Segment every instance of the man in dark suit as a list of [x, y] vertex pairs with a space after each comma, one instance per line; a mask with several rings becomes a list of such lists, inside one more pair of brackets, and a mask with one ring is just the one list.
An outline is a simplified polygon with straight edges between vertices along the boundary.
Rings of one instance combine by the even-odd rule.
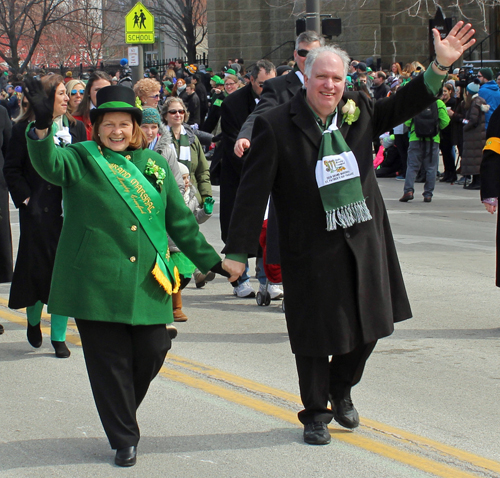
[[278, 221], [282, 273], [286, 305], [286, 318], [292, 351], [295, 355], [301, 396], [304, 408], [298, 415], [304, 426], [304, 440], [311, 444], [328, 444], [331, 438], [326, 425], [333, 419], [343, 426], [351, 429], [359, 426], [359, 417], [351, 399], [351, 388], [359, 382], [367, 360], [379, 339], [393, 333], [395, 323], [410, 318], [411, 312], [384, 203], [373, 171], [372, 138], [411, 118], [436, 99], [449, 68], [474, 43], [472, 26], [458, 22], [443, 41], [437, 30], [433, 30], [436, 59], [426, 73], [414, 79], [394, 96], [375, 102], [362, 93], [344, 90], [349, 58], [347, 53], [335, 47], [322, 47], [308, 54], [304, 72], [306, 92], [299, 91], [290, 102], [261, 114], [255, 121], [250, 152], [244, 163], [241, 180], [226, 242], [224, 267], [232, 272], [231, 280], [243, 272], [247, 255], [254, 254], [268, 197], [272, 193]]
[[294, 58], [296, 63], [294, 71], [270, 81], [266, 82], [263, 89], [258, 107], [250, 114], [241, 129], [234, 147], [235, 156], [241, 157], [250, 146], [250, 139], [252, 136], [253, 125], [256, 117], [272, 108], [288, 101], [302, 88], [303, 82], [303, 74], [305, 61], [309, 51], [324, 45], [324, 39], [313, 31], [307, 31], [302, 33], [297, 37], [294, 52]]
[[[234, 145], [239, 132], [246, 119], [254, 110], [259, 101], [265, 82], [276, 76], [276, 68], [269, 60], [258, 60], [251, 71], [250, 83], [227, 97], [221, 105], [221, 121], [223, 156], [221, 164], [220, 185], [220, 220], [222, 241], [226, 240], [230, 221], [237, 190], [239, 185], [243, 160], [234, 154]], [[239, 280], [234, 292], [240, 297], [254, 297], [255, 293], [249, 283], [248, 274], [244, 274]], [[270, 291], [271, 298], [276, 298], [283, 293], [278, 287], [277, 290]]]

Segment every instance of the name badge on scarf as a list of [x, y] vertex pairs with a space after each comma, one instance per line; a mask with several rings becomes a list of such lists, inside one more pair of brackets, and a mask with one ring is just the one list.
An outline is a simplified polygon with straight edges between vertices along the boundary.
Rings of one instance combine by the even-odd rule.
[[331, 124], [323, 133], [315, 174], [324, 209], [326, 213], [327, 231], [337, 230], [337, 226], [344, 228], [350, 227], [357, 223], [364, 222], [373, 219], [366, 204], [362, 190], [358, 165], [355, 157], [337, 127], [337, 114], [335, 114]]

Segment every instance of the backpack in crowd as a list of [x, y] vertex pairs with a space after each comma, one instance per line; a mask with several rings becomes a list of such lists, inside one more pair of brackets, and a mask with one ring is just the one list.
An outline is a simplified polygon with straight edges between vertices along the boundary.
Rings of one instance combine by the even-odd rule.
[[434, 102], [420, 113], [413, 118], [414, 130], [417, 137], [421, 139], [432, 138], [436, 136], [439, 132], [439, 115], [438, 111], [437, 102]]

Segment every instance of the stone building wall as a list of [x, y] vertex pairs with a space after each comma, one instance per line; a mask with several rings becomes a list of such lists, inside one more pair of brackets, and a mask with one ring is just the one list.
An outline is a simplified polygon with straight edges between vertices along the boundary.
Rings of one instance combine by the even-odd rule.
[[[342, 0], [333, 0], [322, 5], [321, 13], [342, 19], [342, 34], [332, 40], [348, 52], [351, 57], [361, 60], [372, 58], [375, 64], [379, 58], [384, 67], [389, 67], [392, 62], [398, 61], [404, 64], [416, 60], [428, 64], [430, 52], [429, 19], [435, 15], [434, 11], [419, 17], [401, 13], [403, 4], [410, 4], [410, 0], [357, 0], [349, 2]], [[282, 7], [273, 7], [269, 4], [280, 5], [280, 1], [254, 0], [207, 0], [209, 32], [208, 41], [211, 67], [219, 68], [227, 63], [228, 58], [243, 58], [246, 66], [265, 56], [278, 65], [292, 56], [293, 48], [292, 43], [295, 39], [295, 14], [305, 11], [305, 2], [298, 1], [293, 8], [289, 2], [281, 2]], [[476, 37], [479, 41], [487, 35], [482, 27], [479, 9], [472, 5], [462, 11], [477, 30]], [[458, 21], [463, 17], [456, 9], [447, 8], [444, 15]], [[267, 54], [280, 45], [284, 45], [271, 55]], [[486, 47], [488, 54], [490, 49]]]

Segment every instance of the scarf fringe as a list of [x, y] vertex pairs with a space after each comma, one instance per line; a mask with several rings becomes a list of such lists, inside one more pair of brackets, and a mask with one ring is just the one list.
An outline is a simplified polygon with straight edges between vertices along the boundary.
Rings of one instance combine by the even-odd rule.
[[357, 223], [365, 222], [371, 220], [372, 216], [364, 199], [363, 200], [326, 212], [327, 218], [327, 231], [337, 230], [337, 226], [344, 228], [350, 227]]

